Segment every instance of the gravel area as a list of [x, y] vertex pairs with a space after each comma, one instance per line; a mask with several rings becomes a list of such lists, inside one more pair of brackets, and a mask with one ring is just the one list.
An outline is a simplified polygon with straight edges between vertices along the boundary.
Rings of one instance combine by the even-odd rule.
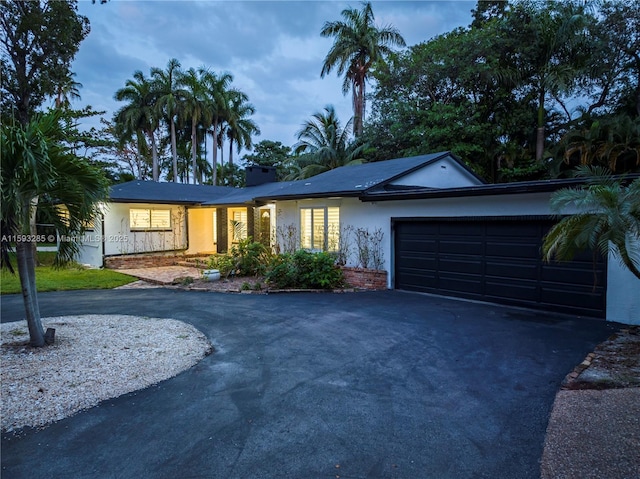
[[1, 324], [0, 353], [0, 394], [1, 428], [4, 433], [24, 427], [41, 427], [96, 405], [101, 401], [144, 388], [174, 376], [192, 366], [213, 350], [206, 336], [192, 326], [176, 320], [118, 315], [84, 315], [60, 317], [42, 318], [44, 328], [55, 328], [55, 344], [44, 348], [33, 348], [28, 345], [28, 331], [26, 321]]
[[627, 388], [625, 389], [560, 391], [556, 397], [546, 436], [541, 468], [541, 479], [632, 479], [640, 477], [640, 388]]

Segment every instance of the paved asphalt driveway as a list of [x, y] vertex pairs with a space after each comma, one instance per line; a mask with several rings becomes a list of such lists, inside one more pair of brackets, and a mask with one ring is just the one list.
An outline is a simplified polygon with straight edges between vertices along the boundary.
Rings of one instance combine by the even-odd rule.
[[[166, 479], [331, 478], [538, 478], [544, 435], [554, 396], [564, 375], [616, 327], [601, 321], [547, 315], [494, 306], [392, 291], [369, 293], [329, 294], [232, 295], [159, 289], [54, 293], [39, 294], [42, 316], [97, 313], [122, 313], [175, 318], [192, 323], [209, 337], [218, 351], [179, 376], [149, 388], [114, 399], [45, 428], [2, 437], [2, 478], [107, 478]], [[2, 296], [2, 321], [23, 317], [20, 296]]]

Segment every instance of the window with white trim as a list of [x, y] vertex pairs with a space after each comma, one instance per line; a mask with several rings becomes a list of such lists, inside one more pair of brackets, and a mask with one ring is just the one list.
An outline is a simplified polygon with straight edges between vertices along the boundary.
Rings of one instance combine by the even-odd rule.
[[238, 243], [247, 238], [247, 208], [228, 208], [229, 226], [229, 238], [231, 238], [231, 243]]
[[316, 207], [314, 208], [300, 208], [301, 248], [306, 249], [320, 251], [336, 251], [338, 246], [340, 224], [339, 207]]
[[146, 231], [151, 230], [171, 230], [171, 209], [130, 208], [130, 231], [142, 230]]

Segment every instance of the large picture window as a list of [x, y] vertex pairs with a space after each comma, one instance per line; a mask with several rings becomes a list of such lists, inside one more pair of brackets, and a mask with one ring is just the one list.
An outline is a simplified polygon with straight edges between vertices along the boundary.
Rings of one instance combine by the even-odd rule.
[[300, 214], [301, 236], [301, 247], [305, 249], [320, 251], [333, 251], [337, 250], [339, 237], [340, 220], [338, 207], [321, 207], [317, 208], [300, 208]]
[[139, 230], [171, 230], [171, 209], [152, 209], [132, 208], [130, 211], [130, 228], [132, 231]]

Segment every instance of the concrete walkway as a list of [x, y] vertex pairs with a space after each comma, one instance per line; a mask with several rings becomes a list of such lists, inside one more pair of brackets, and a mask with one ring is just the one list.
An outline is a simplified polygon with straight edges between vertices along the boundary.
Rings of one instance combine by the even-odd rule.
[[[142, 290], [56, 292], [39, 294], [42, 316], [99, 312], [175, 318], [195, 325], [213, 341], [216, 352], [186, 372], [150, 388], [117, 398], [42, 429], [2, 436], [2, 477], [23, 478], [111, 477], [148, 479], [179, 478], [452, 478], [539, 478], [545, 434], [555, 395], [564, 376], [617, 327], [604, 322], [398, 292], [327, 294], [230, 295], [157, 288]], [[21, 297], [2, 296], [2, 320], [24, 316]]]
[[202, 270], [194, 267], [180, 266], [166, 266], [164, 267], [141, 268], [133, 269], [121, 269], [115, 270], [121, 273], [133, 276], [147, 282], [161, 285], [172, 284], [176, 279], [188, 277], [197, 279], [202, 277]]

